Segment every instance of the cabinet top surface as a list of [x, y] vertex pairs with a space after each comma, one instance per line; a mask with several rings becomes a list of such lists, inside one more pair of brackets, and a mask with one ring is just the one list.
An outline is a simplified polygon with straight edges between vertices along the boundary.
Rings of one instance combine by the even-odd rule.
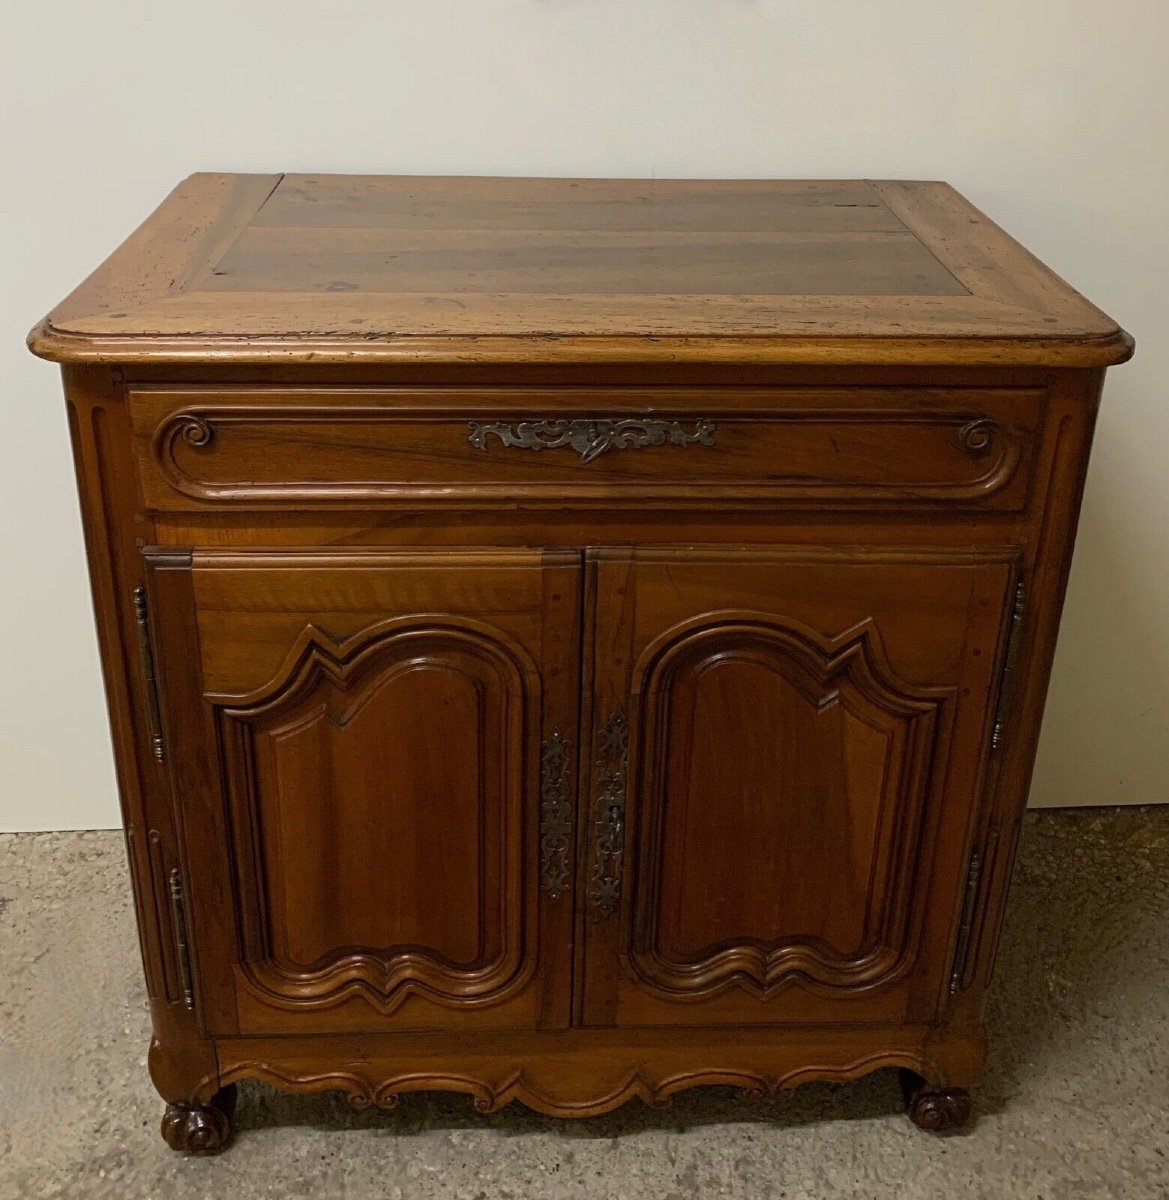
[[73, 362], [463, 362], [700, 361], [827, 364], [960, 364], [1103, 366], [1127, 359], [1133, 343], [1122, 330], [947, 185], [939, 182], [634, 180], [203, 174], [185, 180], [123, 245], [32, 332], [29, 346], [42, 357]]

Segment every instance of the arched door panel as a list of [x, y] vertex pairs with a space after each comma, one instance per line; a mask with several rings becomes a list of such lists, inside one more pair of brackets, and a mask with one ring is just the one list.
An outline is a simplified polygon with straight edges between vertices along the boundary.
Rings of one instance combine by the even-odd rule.
[[[937, 970], [961, 896], [964, 843], [987, 732], [983, 727], [1014, 570], [1008, 557], [868, 551], [601, 551], [592, 556], [588, 579], [596, 602], [593, 811], [583, 1019], [591, 1023], [886, 1020], [933, 1013], [944, 981]], [[614, 721], [625, 731], [617, 769], [600, 750]], [[620, 824], [617, 852], [600, 844]], [[623, 778], [617, 803], [604, 779]]]
[[[186, 812], [188, 853], [201, 859], [189, 903], [196, 929], [196, 956], [235, 964], [230, 976], [200, 976], [200, 991], [217, 1032], [270, 1033], [301, 1030], [558, 1025], [568, 1021], [568, 978], [562, 946], [570, 939], [571, 901], [541, 886], [540, 849], [548, 840], [547, 774], [541, 760], [575, 743], [578, 577], [575, 559], [525, 552], [477, 555], [354, 552], [346, 555], [197, 554], [186, 568], [160, 562], [153, 573], [169, 720], [198, 726], [202, 734], [171, 741], [199, 749], [174, 765], [176, 792]], [[571, 871], [572, 838], [560, 839], [558, 871]], [[560, 771], [561, 820], [572, 821], [571, 799]]]

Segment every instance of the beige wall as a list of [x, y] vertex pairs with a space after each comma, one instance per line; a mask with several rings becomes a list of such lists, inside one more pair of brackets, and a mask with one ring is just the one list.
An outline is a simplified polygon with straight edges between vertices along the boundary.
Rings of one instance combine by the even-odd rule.
[[1169, 801], [1169, 547], [1166, 543], [1169, 344], [1169, 88], [1165, 63], [1169, 24], [1163, 0], [981, 0], [975, 5], [919, 0], [441, 0], [406, 6], [393, 0], [34, 3], [11, 2], [0, 13], [0, 161], [4, 167], [0, 302], [0, 515], [4, 568], [0, 591], [0, 830], [108, 826], [118, 821], [61, 402], [55, 370], [23, 352], [26, 328], [109, 251], [178, 179], [194, 169], [947, 178], [1127, 326], [1139, 340], [1137, 360], [1111, 375], [1032, 800], [1043, 805]]

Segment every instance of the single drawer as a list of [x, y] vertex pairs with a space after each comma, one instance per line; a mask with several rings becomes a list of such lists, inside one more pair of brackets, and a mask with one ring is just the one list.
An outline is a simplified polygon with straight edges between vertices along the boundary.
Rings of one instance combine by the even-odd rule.
[[147, 507], [155, 511], [274, 505], [376, 507], [456, 506], [526, 508], [626, 504], [681, 508], [773, 506], [900, 509], [940, 505], [1014, 512], [1025, 507], [1046, 394], [1038, 389], [824, 388], [707, 389], [200, 388], [139, 387], [129, 395], [141, 483]]

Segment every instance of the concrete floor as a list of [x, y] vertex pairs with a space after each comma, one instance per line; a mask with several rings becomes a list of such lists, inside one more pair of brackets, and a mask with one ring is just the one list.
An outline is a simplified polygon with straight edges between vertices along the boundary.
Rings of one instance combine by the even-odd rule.
[[941, 1138], [919, 1133], [904, 1119], [892, 1071], [847, 1086], [809, 1085], [771, 1101], [750, 1102], [717, 1088], [683, 1094], [666, 1110], [633, 1105], [603, 1118], [570, 1123], [541, 1117], [517, 1105], [491, 1117], [476, 1115], [466, 1097], [408, 1096], [394, 1114], [355, 1114], [336, 1096], [289, 1097], [255, 1084], [242, 1086], [235, 1144], [216, 1159], [187, 1159], [168, 1151], [156, 1133], [161, 1107], [144, 1069], [148, 1027], [120, 835], [109, 833], [0, 836], [0, 1200], [46, 1197], [186, 1198], [317, 1197], [452, 1197], [475, 1200], [749, 1197], [753, 1200], [971, 1198], [1038, 1200], [1169, 1198], [1169, 808], [1040, 812], [1029, 816], [991, 1013], [992, 1059], [975, 1099], [979, 1118], [970, 1131]]

